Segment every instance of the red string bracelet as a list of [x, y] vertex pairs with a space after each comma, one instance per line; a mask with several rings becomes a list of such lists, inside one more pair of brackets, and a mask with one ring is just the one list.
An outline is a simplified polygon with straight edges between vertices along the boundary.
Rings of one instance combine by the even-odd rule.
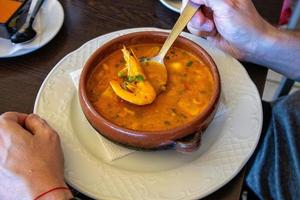
[[34, 200], [38, 200], [39, 199], [43, 196], [53, 191], [58, 190], [71, 190], [67, 187], [56, 187], [54, 188], [53, 188], [41, 194], [35, 198], [34, 199]]

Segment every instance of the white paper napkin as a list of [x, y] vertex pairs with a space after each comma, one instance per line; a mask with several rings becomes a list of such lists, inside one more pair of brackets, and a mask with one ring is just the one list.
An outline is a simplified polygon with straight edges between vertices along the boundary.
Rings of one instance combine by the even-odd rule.
[[[37, 33], [37, 36], [30, 42], [22, 44], [14, 44], [8, 39], [0, 38], [0, 49], [5, 48], [5, 49], [7, 53], [6, 55], [12, 55], [17, 52], [17, 51], [27, 49], [25, 50], [35, 49], [39, 47], [40, 46], [41, 38], [42, 37], [38, 37], [43, 31], [43, 26], [41, 22], [42, 21], [42, 17], [44, 17], [44, 13], [43, 8], [44, 6], [47, 2], [47, 0], [44, 3], [44, 4], [40, 10], [39, 11], [34, 22], [33, 26]], [[37, 0], [32, 0], [30, 7], [29, 13], [31, 13], [32, 12]]]
[[[107, 160], [112, 161], [123, 157], [130, 154], [131, 153], [135, 152], [135, 150], [132, 150], [122, 146], [116, 145], [118, 144], [113, 143], [105, 138], [99, 134], [97, 134], [100, 142], [103, 146], [104, 147], [107, 159]], [[227, 110], [226, 106], [225, 105], [225, 100], [222, 95], [221, 97], [221, 101], [218, 107], [218, 109], [214, 117], [214, 119], [215, 119], [223, 115]], [[71, 72], [70, 75], [75, 87], [78, 91], [78, 88], [80, 76], [82, 69], [78, 69], [78, 70]]]

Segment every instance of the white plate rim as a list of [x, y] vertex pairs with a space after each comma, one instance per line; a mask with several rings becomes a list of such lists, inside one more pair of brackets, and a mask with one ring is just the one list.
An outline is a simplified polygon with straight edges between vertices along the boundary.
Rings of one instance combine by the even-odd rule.
[[[104, 36], [106, 36], [128, 31], [130, 32], [143, 31], [147, 30], [150, 31], [156, 30], [161, 31], [167, 31], [162, 29], [152, 28], [144, 27], [146, 28], [136, 28], [128, 29], [117, 31], [104, 35], [100, 36], [89, 41], [76, 50], [70, 53], [63, 58], [49, 73], [41, 86], [36, 99], [34, 107], [34, 113], [38, 113], [38, 105], [44, 88], [47, 83], [48, 80], [59, 67], [62, 62], [63, 62], [70, 56], [86, 46], [88, 44]], [[225, 185], [237, 175], [244, 166], [249, 159], [253, 153], [258, 143], [260, 137], [260, 133], [262, 128], [262, 117], [263, 119], [262, 107], [261, 102], [259, 102], [257, 106], [258, 111], [259, 109], [258, 117], [260, 120], [259, 126], [257, 130], [258, 134], [247, 157], [245, 157], [243, 161], [237, 169], [232, 173], [231, 177], [227, 178], [227, 180], [223, 182], [216, 187], [197, 196], [189, 196], [188, 199], [193, 198], [202, 198], [216, 191]], [[70, 185], [79, 191], [91, 197], [95, 198], [99, 198], [98, 196], [88, 191], [88, 189], [83, 187], [79, 187], [75, 184], [67, 180]], [[247, 78], [255, 88], [257, 88], [251, 80], [250, 77], [244, 68], [242, 67], [241, 69]], [[257, 89], [253, 91], [260, 101], [260, 97], [260, 96], [257, 90]], [[187, 33], [183, 33], [184, 36], [189, 35], [191, 35]], [[120, 199], [118, 198], [109, 198], [112, 199]], [[235, 62], [237, 62], [242, 66], [238, 61]], [[192, 36], [190, 37], [194, 37], [196, 36]]]
[[48, 36], [46, 40], [42, 41], [37, 48], [26, 49], [22, 50], [23, 49], [18, 50], [17, 52], [10, 55], [0, 55], [0, 58], [11, 58], [20, 56], [28, 54], [33, 52], [41, 48], [50, 42], [58, 33], [63, 25], [64, 19], [65, 18], [64, 14], [64, 10], [61, 4], [58, 0], [51, 0], [49, 1], [53, 1], [54, 4], [59, 13], [60, 13], [61, 17], [62, 18], [58, 18], [57, 23], [57, 25], [55, 31], [53, 31], [51, 35]]

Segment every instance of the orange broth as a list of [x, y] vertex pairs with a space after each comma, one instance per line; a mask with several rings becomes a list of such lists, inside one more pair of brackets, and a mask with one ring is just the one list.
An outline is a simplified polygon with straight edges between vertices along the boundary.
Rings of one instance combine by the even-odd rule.
[[[113, 79], [122, 82], [121, 78], [118, 77], [118, 71], [124, 68], [125, 62], [121, 50], [115, 51], [105, 59], [99, 63], [91, 74], [87, 83], [88, 97], [96, 110], [99, 113], [108, 120], [120, 126], [130, 129], [142, 131], [158, 131], [171, 129], [186, 123], [192, 120], [207, 107], [212, 98], [215, 83], [209, 67], [199, 58], [184, 50], [177, 48], [172, 48], [166, 56], [164, 61], [168, 72], [168, 80], [166, 90], [158, 95], [152, 104], [140, 106], [129, 103], [121, 99], [115, 94], [108, 82]], [[154, 44], [144, 44], [140, 45], [129, 46], [128, 49], [132, 49], [137, 57], [139, 58], [142, 66], [149, 81], [155, 86], [155, 74], [160, 73], [160, 67], [150, 62], [145, 62], [145, 58], [154, 57], [159, 51], [162, 45]]]

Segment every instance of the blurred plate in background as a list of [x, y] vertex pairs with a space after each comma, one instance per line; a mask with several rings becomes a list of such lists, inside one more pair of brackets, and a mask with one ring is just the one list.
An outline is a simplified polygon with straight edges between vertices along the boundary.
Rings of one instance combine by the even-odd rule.
[[181, 5], [182, 4], [182, 0], [160, 0], [161, 3], [168, 8], [175, 12], [180, 13]]
[[62, 27], [64, 20], [64, 11], [62, 6], [59, 1], [55, 0], [46, 0], [38, 14], [36, 19], [34, 23], [34, 27], [37, 32], [37, 36], [30, 42], [22, 44], [13, 44], [9, 39], [0, 38], [0, 58], [14, 57], [30, 53], [42, 47], [52, 40]]

